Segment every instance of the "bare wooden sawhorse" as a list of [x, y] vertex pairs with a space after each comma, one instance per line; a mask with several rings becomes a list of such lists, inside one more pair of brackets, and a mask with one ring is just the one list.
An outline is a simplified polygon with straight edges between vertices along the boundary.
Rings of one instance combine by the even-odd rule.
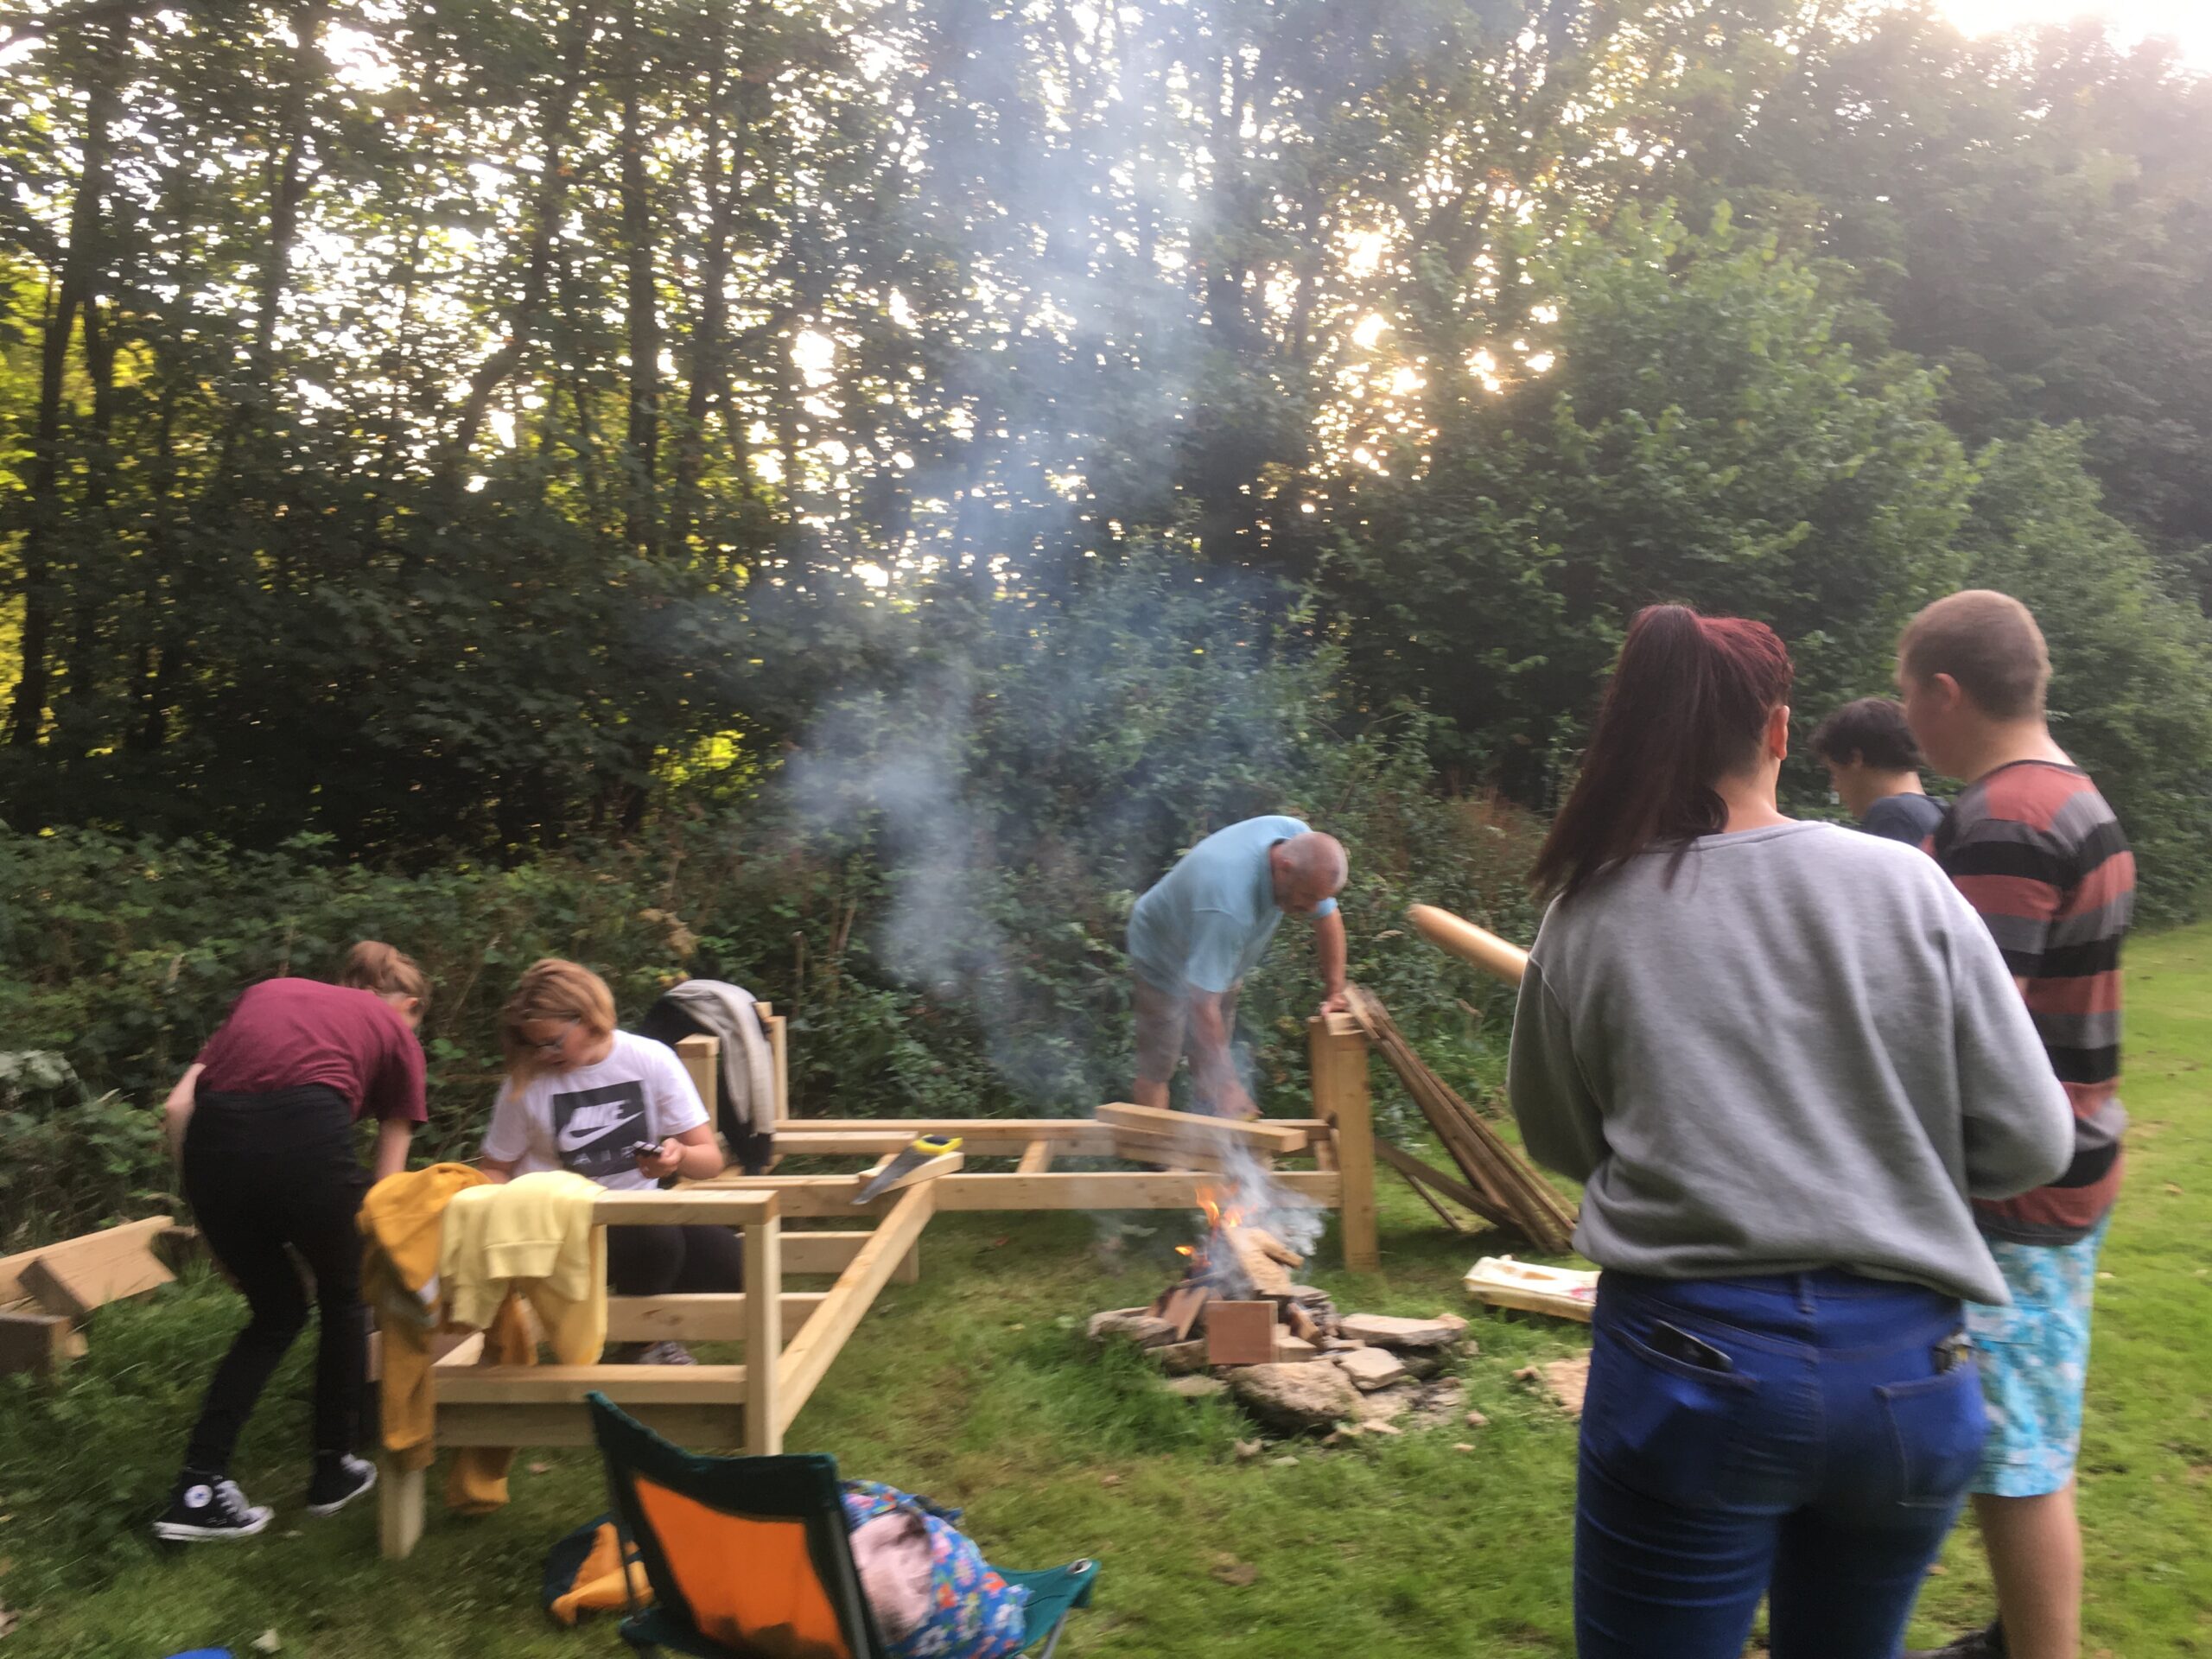
[[[742, 1342], [745, 1363], [683, 1366], [470, 1364], [467, 1347], [433, 1366], [434, 1448], [588, 1445], [592, 1440], [584, 1396], [598, 1389], [658, 1431], [688, 1446], [772, 1453], [780, 1451], [785, 1433], [878, 1294], [898, 1272], [933, 1211], [935, 1183], [923, 1182], [880, 1200], [879, 1225], [867, 1233], [784, 1234], [779, 1194], [739, 1187], [604, 1193], [594, 1208], [597, 1224], [707, 1224], [741, 1227], [744, 1236], [747, 1290], [736, 1294], [607, 1298], [609, 1338]], [[404, 1557], [414, 1548], [423, 1529], [427, 1469], [401, 1471], [386, 1459], [379, 1484], [381, 1548], [388, 1557]], [[837, 1273], [827, 1293], [790, 1293], [782, 1287], [786, 1272]]]
[[[921, 1179], [857, 1207], [853, 1201], [868, 1173], [721, 1177], [667, 1191], [605, 1194], [594, 1213], [602, 1224], [721, 1224], [744, 1229], [747, 1290], [740, 1294], [608, 1297], [609, 1340], [742, 1341], [744, 1364], [537, 1366], [469, 1365], [465, 1348], [434, 1366], [435, 1446], [583, 1446], [592, 1439], [583, 1396], [596, 1389], [671, 1439], [689, 1446], [777, 1453], [792, 1421], [887, 1283], [918, 1274], [918, 1240], [933, 1213], [995, 1211], [1190, 1210], [1223, 1178], [1212, 1170], [1174, 1166], [1181, 1147], [1101, 1119], [789, 1119], [782, 1020], [773, 1019], [775, 1156], [884, 1160], [923, 1133], [959, 1135], [963, 1149]], [[1346, 1267], [1365, 1272], [1378, 1267], [1373, 1189], [1374, 1155], [1365, 1036], [1347, 1014], [1309, 1020], [1316, 1117], [1257, 1125], [1277, 1192], [1339, 1212]], [[405, 1556], [422, 1535], [426, 1471], [400, 1472], [386, 1462], [380, 1487], [381, 1543], [387, 1556]], [[712, 1109], [718, 1064], [713, 1039], [693, 1038], [677, 1047]], [[1055, 1170], [1057, 1158], [1116, 1159], [1172, 1166], [1132, 1170]], [[834, 1217], [874, 1223], [869, 1230], [785, 1231], [785, 1220]], [[786, 1275], [836, 1274], [827, 1292], [786, 1292]], [[1016, 1160], [1013, 1172], [970, 1172], [962, 1166], [965, 1158]], [[1183, 1135], [1236, 1136], [1233, 1126], [1194, 1126]]]

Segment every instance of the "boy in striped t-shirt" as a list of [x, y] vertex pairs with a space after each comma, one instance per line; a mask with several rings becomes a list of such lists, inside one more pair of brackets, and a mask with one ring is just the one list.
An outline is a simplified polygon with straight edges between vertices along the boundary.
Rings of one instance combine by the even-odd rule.
[[2121, 1136], [2127, 1120], [2117, 1096], [2120, 1034], [2120, 950], [2133, 915], [2134, 859], [2110, 805], [2050, 736], [2044, 704], [2050, 669], [2043, 636], [2027, 608], [2003, 594], [1975, 589], [1931, 604], [1909, 625], [1900, 642], [1897, 678], [1909, 724], [1935, 768], [1970, 782], [1925, 845], [1983, 918], [2020, 988], [2051, 1064], [2075, 1109], [2073, 1164], [2057, 1181], [2007, 1201], [1975, 1204], [1978, 1222], [2013, 1297], [2011, 1306], [1967, 1308], [1992, 1426], [1974, 1497], [1998, 1593], [1999, 1621], [1939, 1651], [1953, 1659], [2075, 1659], [2079, 1643], [2082, 1553], [2073, 1494], [2096, 1257], [2121, 1180]]

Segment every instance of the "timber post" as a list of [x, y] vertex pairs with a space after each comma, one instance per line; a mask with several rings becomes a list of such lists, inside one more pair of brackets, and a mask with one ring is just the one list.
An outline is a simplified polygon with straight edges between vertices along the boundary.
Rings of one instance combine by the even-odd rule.
[[1331, 1126], [1338, 1173], [1342, 1184], [1341, 1211], [1344, 1265], [1351, 1271], [1375, 1271], [1380, 1268], [1374, 1192], [1375, 1158], [1368, 1063], [1368, 1039], [1349, 1014], [1317, 1014], [1307, 1021], [1315, 1113]]

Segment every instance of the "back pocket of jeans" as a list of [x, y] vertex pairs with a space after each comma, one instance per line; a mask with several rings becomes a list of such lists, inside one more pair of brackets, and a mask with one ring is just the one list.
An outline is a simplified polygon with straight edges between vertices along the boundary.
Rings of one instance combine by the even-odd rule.
[[1987, 1425], [1978, 1370], [1969, 1363], [1933, 1376], [1877, 1388], [1895, 1459], [1897, 1500], [1908, 1507], [1935, 1508], [1957, 1502], [1979, 1465]]
[[1602, 1320], [1596, 1325], [1582, 1429], [1583, 1450], [1609, 1477], [1643, 1496], [1689, 1507], [1708, 1507], [1726, 1492], [1757, 1397], [1757, 1380], [1737, 1373], [1709, 1370], [1660, 1352], [1627, 1332]]

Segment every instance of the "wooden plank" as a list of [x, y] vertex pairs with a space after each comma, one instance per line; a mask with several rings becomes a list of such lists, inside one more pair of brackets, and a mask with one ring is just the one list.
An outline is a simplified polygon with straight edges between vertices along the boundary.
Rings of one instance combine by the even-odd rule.
[[[864, 1157], [872, 1159], [906, 1149], [916, 1136], [898, 1120], [888, 1120], [870, 1128], [824, 1130], [806, 1123], [778, 1130], [774, 1148], [779, 1156]], [[1082, 1135], [1045, 1137], [1004, 1132], [987, 1122], [961, 1133], [963, 1153], [974, 1157], [1020, 1157], [1039, 1143], [1066, 1155], [1111, 1156], [1114, 1131], [1109, 1124], [1084, 1122]]]
[[1584, 1323], [1592, 1323], [1597, 1294], [1599, 1273], [1520, 1262], [1510, 1256], [1481, 1258], [1463, 1281], [1469, 1294], [1485, 1304], [1549, 1314]]
[[720, 1060], [719, 1039], [709, 1034], [696, 1033], [680, 1039], [674, 1046], [677, 1054], [702, 1099], [709, 1125], [717, 1122]]
[[379, 1459], [378, 1491], [378, 1528], [380, 1553], [385, 1560], [407, 1559], [419, 1541], [423, 1529], [427, 1467], [401, 1471], [391, 1459]]
[[593, 1218], [598, 1224], [752, 1225], [773, 1218], [777, 1213], [775, 1195], [754, 1190], [753, 1182], [741, 1180], [729, 1186], [690, 1183], [672, 1190], [648, 1189], [603, 1192], [594, 1201]]
[[[1099, 1123], [1093, 1116], [1036, 1119], [1000, 1118], [875, 1118], [849, 1119], [810, 1118], [792, 1120], [790, 1129], [829, 1134], [893, 1133], [899, 1136], [902, 1146], [924, 1135], [1020, 1141], [1078, 1140], [1098, 1134]], [[1288, 1128], [1311, 1127], [1297, 1120], [1282, 1120]]]
[[1220, 1171], [1220, 1158], [1217, 1151], [1194, 1146], [1177, 1137], [1153, 1135], [1133, 1130], [1117, 1130], [1114, 1136], [1112, 1155], [1125, 1161], [1144, 1163], [1167, 1169]]
[[1562, 1252], [1569, 1249], [1575, 1220], [1573, 1211], [1515, 1147], [1505, 1141], [1414, 1052], [1379, 1000], [1355, 984], [1347, 988], [1354, 1015], [1372, 1038], [1465, 1175], [1468, 1185], [1491, 1200], [1541, 1250]]
[[69, 1316], [34, 1309], [0, 1312], [0, 1374], [27, 1372], [50, 1376], [85, 1352], [85, 1341]]
[[[1198, 1189], [1218, 1184], [1218, 1178], [1206, 1174], [1118, 1171], [1089, 1172], [1056, 1170], [1039, 1174], [963, 1172], [929, 1183], [940, 1212], [1091, 1210], [1189, 1210], [1198, 1208]], [[850, 1204], [855, 1185], [850, 1175], [737, 1178], [748, 1188], [776, 1192], [783, 1217], [835, 1217], [852, 1219], [886, 1213], [899, 1196], [890, 1193], [862, 1207]], [[1338, 1173], [1283, 1169], [1271, 1177], [1276, 1190], [1325, 1208], [1340, 1204], [1344, 1178]]]
[[786, 1280], [795, 1275], [836, 1275], [842, 1273], [873, 1235], [867, 1230], [833, 1230], [799, 1231], [784, 1230], [781, 1248], [782, 1272]]
[[1101, 1121], [1174, 1139], [1197, 1147], [1214, 1147], [1224, 1142], [1236, 1142], [1254, 1150], [1285, 1154], [1305, 1149], [1308, 1139], [1302, 1130], [1281, 1127], [1263, 1120], [1236, 1120], [1120, 1103], [1100, 1105], [1096, 1115]]
[[[655, 1296], [609, 1296], [607, 1302], [607, 1337], [616, 1341], [740, 1341], [747, 1339], [747, 1312], [750, 1293], [729, 1294], [676, 1294]], [[826, 1292], [784, 1293], [779, 1295], [779, 1319], [787, 1332], [801, 1328], [825, 1297]], [[761, 1282], [748, 1255], [746, 1276], [749, 1283]]]
[[[469, 1446], [590, 1446], [594, 1442], [589, 1416], [580, 1404], [440, 1405], [437, 1414], [437, 1444], [442, 1448]], [[745, 1447], [744, 1410], [740, 1404], [720, 1405], [625, 1405], [628, 1413], [672, 1441], [687, 1448], [737, 1450]], [[638, 1370], [680, 1368], [631, 1367]]]
[[1269, 1301], [1242, 1301], [1215, 1299], [1207, 1305], [1205, 1338], [1209, 1365], [1243, 1365], [1270, 1363], [1274, 1359], [1277, 1338], [1275, 1303]]
[[1034, 1141], [1022, 1152], [1017, 1167], [1017, 1173], [1024, 1174], [1039, 1174], [1049, 1171], [1054, 1157], [1054, 1144], [1048, 1141]]
[[743, 1365], [477, 1365], [448, 1375], [441, 1370], [435, 1386], [441, 1414], [447, 1405], [580, 1404], [588, 1392], [598, 1389], [620, 1404], [740, 1406], [743, 1402], [747, 1367]]
[[755, 1009], [761, 1020], [771, 1052], [772, 1084], [775, 1096], [772, 1126], [779, 1131], [790, 1118], [788, 1075], [788, 1037], [786, 1016], [774, 1014], [771, 1003], [758, 1003]]
[[783, 1351], [778, 1384], [780, 1393], [779, 1433], [788, 1427], [899, 1262], [918, 1239], [935, 1210], [938, 1196], [953, 1176], [911, 1187], [897, 1198], [889, 1214], [834, 1287], [828, 1300], [806, 1327]]
[[34, 1293], [22, 1285], [22, 1270], [33, 1262], [54, 1251], [73, 1251], [99, 1241], [140, 1239], [150, 1247], [155, 1238], [176, 1224], [170, 1217], [156, 1217], [122, 1224], [94, 1233], [0, 1257], [0, 1306], [30, 1297]]
[[747, 1353], [753, 1363], [744, 1403], [744, 1446], [753, 1455], [776, 1455], [783, 1450], [783, 1423], [779, 1413], [781, 1361], [785, 1344], [781, 1284], [780, 1225], [772, 1220], [745, 1229], [745, 1272], [750, 1290], [745, 1313]]
[[[1366, 1034], [1349, 1015], [1325, 1015], [1309, 1020], [1309, 1045], [1313, 1093], [1317, 1109], [1333, 1126], [1341, 1190], [1342, 1229], [1345, 1265], [1351, 1271], [1376, 1271], [1380, 1267], [1374, 1193], [1374, 1154]], [[1351, 1024], [1349, 1032], [1332, 1023], [1339, 1020]]]
[[115, 1240], [104, 1234], [52, 1248], [23, 1267], [21, 1285], [49, 1311], [80, 1319], [111, 1302], [132, 1299], [175, 1282], [175, 1276], [151, 1249], [151, 1234], [137, 1234]]
[[1425, 1186], [1454, 1200], [1484, 1219], [1501, 1226], [1511, 1224], [1504, 1211], [1464, 1184], [1379, 1137], [1373, 1142], [1376, 1155], [1407, 1176], [1418, 1188]]

